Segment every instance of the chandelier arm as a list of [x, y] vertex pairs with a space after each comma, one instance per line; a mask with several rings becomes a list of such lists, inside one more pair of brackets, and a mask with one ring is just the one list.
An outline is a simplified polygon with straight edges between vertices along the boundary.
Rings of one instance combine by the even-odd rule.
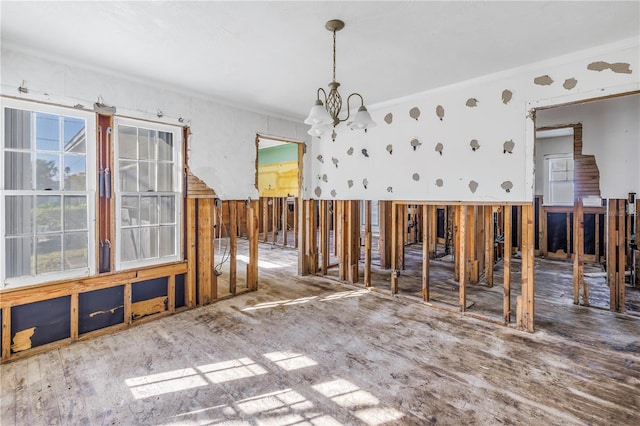
[[317, 89], [317, 100], [320, 100], [320, 92], [322, 92], [324, 96], [324, 103], [326, 107], [327, 97], [327, 95], [325, 90], [321, 87]]
[[350, 101], [351, 97], [356, 96], [357, 96], [360, 98], [361, 106], [364, 106], [364, 103], [363, 98], [359, 93], [355, 92], [351, 94], [350, 94], [347, 99], [347, 117], [344, 117], [346, 118], [340, 120], [340, 122], [343, 122], [349, 119], [350, 115]]

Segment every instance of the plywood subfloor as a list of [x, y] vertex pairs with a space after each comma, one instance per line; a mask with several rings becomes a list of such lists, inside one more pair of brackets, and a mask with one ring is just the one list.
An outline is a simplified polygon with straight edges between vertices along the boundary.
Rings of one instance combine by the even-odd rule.
[[[481, 321], [317, 277], [302, 278], [295, 276], [296, 258], [294, 250], [261, 246], [260, 290], [108, 335], [0, 366], [2, 391], [0, 422], [3, 426], [52, 424], [153, 425], [291, 425], [474, 424], [561, 425], [584, 424], [640, 425], [640, 321], [631, 317], [570, 305], [560, 320], [537, 318], [539, 331], [533, 335]], [[570, 316], [576, 323], [565, 323]]]

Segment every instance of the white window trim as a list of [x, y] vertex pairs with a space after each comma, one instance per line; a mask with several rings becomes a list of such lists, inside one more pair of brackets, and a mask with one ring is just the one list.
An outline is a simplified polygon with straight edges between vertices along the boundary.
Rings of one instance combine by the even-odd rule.
[[[19, 100], [2, 96], [1, 100], [0, 135], [2, 135], [2, 145], [0, 149], [0, 162], [3, 170], [0, 174], [0, 236], [2, 240], [0, 246], [0, 288], [14, 288], [55, 281], [94, 275], [96, 270], [96, 183], [97, 179], [96, 170], [96, 113], [66, 107], [49, 105], [36, 102]], [[86, 167], [86, 177], [88, 198], [87, 221], [89, 243], [88, 248], [88, 268], [40, 274], [35, 276], [21, 277], [7, 279], [4, 266], [6, 245], [5, 234], [5, 201], [4, 178], [4, 160], [5, 108], [19, 109], [39, 113], [45, 113], [68, 117], [84, 119], [86, 123], [86, 156], [87, 160]], [[60, 193], [70, 195], [78, 194], [78, 191], [51, 191], [52, 196]], [[35, 191], [12, 191], [12, 194], [21, 195], [35, 195]], [[85, 191], [81, 191], [84, 196]]]
[[[115, 259], [115, 270], [118, 271], [147, 266], [158, 265], [179, 261], [183, 259], [181, 239], [183, 228], [183, 199], [184, 195], [183, 176], [183, 140], [181, 127], [126, 118], [115, 117], [113, 134], [114, 139], [113, 148], [114, 152], [112, 194], [115, 199], [115, 241], [112, 245], [113, 249], [112, 255]], [[176, 166], [176, 172], [174, 176], [174, 187], [177, 192], [149, 192], [148, 195], [159, 195], [178, 194], [176, 202], [176, 223], [175, 256], [164, 256], [151, 259], [128, 261], [121, 261], [121, 248], [122, 244], [121, 231], [121, 201], [119, 176], [120, 172], [119, 168], [118, 131], [119, 125], [155, 130], [173, 134], [174, 150], [174, 155]]]
[[572, 153], [560, 153], [558, 154], [548, 154], [544, 155], [544, 172], [545, 180], [544, 178], [543, 199], [543, 205], [548, 206], [571, 206], [574, 204], [573, 200], [565, 202], [552, 202], [551, 197], [551, 180], [550, 160], [567, 159], [571, 159], [574, 163], [574, 178], [572, 181], [573, 188], [575, 192], [575, 163], [574, 158]]

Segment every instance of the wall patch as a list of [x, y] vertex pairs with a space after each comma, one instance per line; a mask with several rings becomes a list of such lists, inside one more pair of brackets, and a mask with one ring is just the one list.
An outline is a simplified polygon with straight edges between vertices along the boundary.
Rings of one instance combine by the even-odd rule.
[[392, 144], [388, 144], [386, 147], [387, 152], [391, 155], [392, 155], [393, 151], [393, 146]]
[[443, 179], [439, 178], [435, 181], [436, 186], [441, 187], [443, 186]]
[[339, 160], [337, 158], [333, 157], [332, 158], [332, 162], [335, 166], [337, 169], [338, 167]]
[[477, 107], [477, 104], [480, 102], [475, 98], [469, 98], [466, 102], [465, 106], [466, 105], [468, 107]]
[[415, 173], [412, 175], [412, 179], [415, 181], [419, 181], [420, 177], [421, 176], [417, 173]]
[[387, 124], [391, 124], [393, 120], [393, 115], [392, 113], [388, 113], [384, 118], [384, 120]]
[[391, 193], [393, 192], [393, 188], [390, 186], [389, 186], [386, 188], [387, 192]]
[[505, 141], [503, 145], [503, 153], [508, 153], [512, 154], [515, 144], [512, 139], [507, 141]]
[[552, 84], [554, 80], [548, 75], [542, 75], [544, 76], [539, 76], [534, 79], [534, 84], [543, 86], [547, 86]]
[[367, 189], [368, 185], [368, 179], [366, 178], [364, 178], [362, 182], [363, 184], [364, 189]]
[[322, 163], [324, 163], [324, 159], [322, 155], [321, 154], [317, 156], [317, 160]]
[[331, 196], [335, 198], [337, 194], [334, 188], [333, 190], [332, 188], [331, 192]]
[[477, 139], [473, 139], [470, 141], [470, 145], [472, 149], [472, 151], [476, 152], [475, 151], [480, 148], [480, 145]]
[[509, 103], [511, 101], [513, 94], [510, 90], [506, 89], [502, 91], [502, 101], [505, 105]]
[[563, 86], [566, 90], [570, 90], [574, 88], [577, 84], [577, 80], [574, 78], [568, 78], [570, 79], [566, 79], [563, 85]]
[[352, 155], [354, 151], [354, 149], [355, 148], [351, 147], [347, 150], [347, 154], [350, 155]]
[[471, 180], [468, 185], [472, 193], [475, 193], [478, 187], [478, 182]]
[[416, 120], [417, 121], [421, 113], [419, 108], [417, 107], [413, 107], [409, 112], [410, 117]]
[[327, 174], [323, 174], [322, 176], [322, 180], [325, 182], [328, 182], [328, 178]]
[[600, 72], [606, 69], [609, 69], [615, 73], [621, 73], [630, 74], [633, 72], [630, 68], [630, 64], [626, 63], [610, 63], [602, 61], [598, 61], [596, 62], [590, 63], [587, 67], [588, 70], [596, 71]]
[[508, 194], [510, 191], [513, 187], [513, 185], [511, 181], [505, 181], [501, 184], [501, 188], [505, 190]]
[[322, 190], [319, 186], [315, 188], [314, 192], [316, 196], [316, 197], [320, 198], [322, 193]]
[[439, 153], [441, 155], [443, 155], [443, 144], [441, 143], [437, 143], [437, 145], [435, 147], [435, 151]]
[[414, 151], [420, 146], [423, 144], [416, 138], [415, 138], [410, 141], [410, 145], [411, 145]]
[[353, 180], [352, 181], [351, 179], [347, 181], [348, 187], [350, 188], [352, 187], [354, 183]]
[[369, 157], [369, 155], [367, 149], [362, 149], [361, 151], [364, 156], [365, 157]]
[[440, 105], [439, 104], [436, 108], [436, 114], [438, 118], [442, 121], [444, 117], [445, 113], [444, 108]]

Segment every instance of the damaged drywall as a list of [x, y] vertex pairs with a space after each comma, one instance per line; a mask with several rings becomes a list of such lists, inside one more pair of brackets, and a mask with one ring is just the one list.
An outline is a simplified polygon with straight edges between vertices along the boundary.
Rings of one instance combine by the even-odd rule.
[[577, 80], [574, 78], [567, 78], [563, 84], [563, 88], [567, 89], [565, 90], [570, 90], [576, 87], [577, 83]]
[[620, 73], [631, 74], [632, 72], [631, 68], [629, 63], [620, 63], [622, 62], [611, 63], [603, 61], [595, 61], [597, 62], [590, 63], [587, 67], [588, 70], [597, 71], [610, 70], [615, 73]]
[[534, 79], [534, 84], [538, 85], [545, 86], [551, 85], [554, 81], [549, 75], [541, 75], [543, 76], [539, 76]]
[[503, 91], [501, 96], [503, 104], [508, 105], [511, 100], [513, 96], [513, 92], [507, 89], [503, 90]]
[[440, 105], [439, 104], [436, 108], [436, 115], [440, 120], [441, 121], [443, 120], [445, 113], [445, 112], [444, 108]]
[[389, 113], [385, 115], [384, 120], [387, 124], [391, 124], [393, 121], [393, 114], [391, 113]]
[[468, 107], [477, 107], [477, 106], [479, 102], [476, 98], [468, 98], [465, 104]]
[[417, 107], [412, 107], [409, 112], [409, 116], [417, 121], [419, 118], [421, 114], [421, 112], [419, 108]]

